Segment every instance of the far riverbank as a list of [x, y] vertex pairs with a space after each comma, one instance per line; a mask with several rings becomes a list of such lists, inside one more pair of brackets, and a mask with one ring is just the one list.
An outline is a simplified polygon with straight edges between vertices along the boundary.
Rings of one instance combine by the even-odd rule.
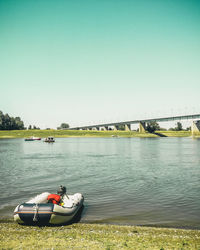
[[87, 224], [79, 223], [65, 226], [47, 227], [21, 226], [11, 221], [3, 222], [0, 221], [0, 244], [2, 249], [87, 249], [145, 249], [200, 249], [200, 231], [196, 230], [190, 230], [167, 228], [142, 227], [136, 226], [123, 226], [111, 225]]
[[[146, 132], [144, 133], [140, 133], [136, 131], [101, 131], [89, 130], [91, 131], [83, 130], [55, 130], [51, 129], [53, 130], [17, 130], [5, 131], [1, 130], [0, 133], [0, 138], [26, 138], [32, 136], [44, 138], [51, 136], [59, 138], [66, 137], [146, 137], [154, 138], [159, 137], [188, 137], [192, 136], [192, 135], [191, 131], [157, 131], [154, 133], [150, 133]], [[194, 136], [200, 137], [200, 133], [199, 133]]]

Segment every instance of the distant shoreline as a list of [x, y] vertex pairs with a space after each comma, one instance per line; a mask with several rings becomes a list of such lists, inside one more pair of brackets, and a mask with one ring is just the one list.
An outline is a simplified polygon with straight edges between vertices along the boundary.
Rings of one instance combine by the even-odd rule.
[[[33, 136], [44, 138], [49, 137], [47, 136], [52, 136], [56, 138], [69, 137], [114, 137], [112, 138], [119, 137], [128, 137], [126, 138], [132, 137], [149, 138], [170, 137], [191, 137], [192, 135], [191, 131], [157, 131], [154, 133], [150, 133], [146, 132], [144, 133], [140, 133], [136, 131], [110, 131], [80, 130], [55, 130], [51, 129], [53, 130], [15, 130], [7, 131], [1, 130], [0, 133], [0, 139], [19, 138], [25, 138]], [[200, 137], [200, 133], [196, 133], [198, 134], [195, 134], [196, 137]]]

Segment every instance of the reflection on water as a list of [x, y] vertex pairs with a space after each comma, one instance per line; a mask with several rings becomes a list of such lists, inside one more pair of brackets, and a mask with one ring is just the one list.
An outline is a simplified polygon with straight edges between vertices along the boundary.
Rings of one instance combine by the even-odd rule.
[[200, 228], [200, 201], [199, 197], [200, 189], [200, 140], [193, 140], [189, 138], [158, 138], [154, 139], [145, 138], [58, 138], [54, 144], [47, 144], [41, 141], [26, 142], [22, 139], [0, 139], [0, 170], [1, 178], [0, 187], [1, 191], [0, 202], [0, 216], [12, 216], [13, 208], [18, 204], [44, 191], [55, 192], [60, 184], [66, 185], [69, 193], [82, 192], [85, 197], [85, 207], [83, 213], [82, 221], [139, 225], [158, 225], [182, 227], [193, 227]]

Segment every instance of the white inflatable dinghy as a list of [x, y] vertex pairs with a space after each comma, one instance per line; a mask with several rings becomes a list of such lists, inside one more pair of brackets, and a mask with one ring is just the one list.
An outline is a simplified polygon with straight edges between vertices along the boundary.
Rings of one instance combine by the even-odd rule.
[[71, 222], [82, 208], [84, 199], [83, 195], [79, 193], [72, 195], [65, 195], [62, 200], [61, 204], [48, 203], [48, 197], [51, 193], [45, 192], [24, 203], [20, 204], [15, 208], [14, 213], [14, 219], [17, 223], [22, 224], [41, 224], [45, 225], [50, 224], [54, 225], [65, 224]]

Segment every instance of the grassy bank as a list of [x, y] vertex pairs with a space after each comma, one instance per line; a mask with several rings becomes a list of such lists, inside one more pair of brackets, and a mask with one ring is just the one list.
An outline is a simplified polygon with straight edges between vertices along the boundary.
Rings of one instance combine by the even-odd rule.
[[160, 249], [200, 249], [200, 231], [194, 230], [169, 229], [163, 228], [138, 227], [130, 226], [103, 225], [93, 224], [82, 224], [82, 223], [65, 226], [55, 227], [40, 227], [24, 226], [18, 225], [12, 222], [2, 222], [0, 225], [0, 243], [1, 249], [93, 249]]
[[[186, 137], [191, 136], [191, 132], [189, 131], [158, 131], [154, 134], [150, 133], [141, 133], [134, 131], [97, 131], [75, 130], [14, 130], [12, 131], [0, 131], [0, 138], [24, 138], [32, 136], [40, 137], [44, 138], [49, 136], [60, 137], [112, 137], [116, 136], [121, 137]], [[200, 137], [200, 132], [199, 135]]]

